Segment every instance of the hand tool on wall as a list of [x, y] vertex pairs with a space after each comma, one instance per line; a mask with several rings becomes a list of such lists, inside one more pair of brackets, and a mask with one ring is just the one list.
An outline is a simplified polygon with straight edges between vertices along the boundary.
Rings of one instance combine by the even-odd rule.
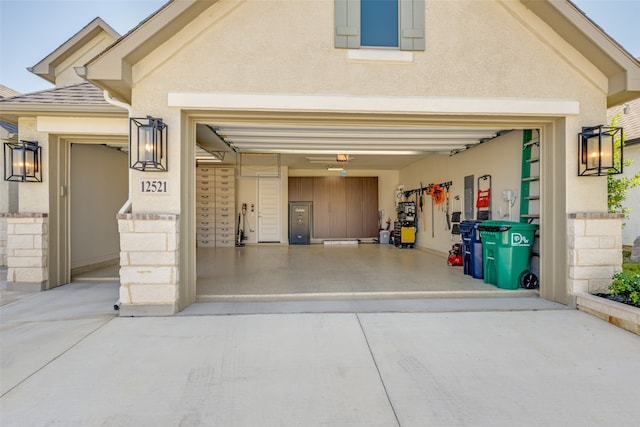
[[[435, 229], [434, 224], [435, 226], [434, 215], [434, 206], [435, 202], [433, 197], [431, 197], [431, 213], [432, 231], [432, 238], [436, 237], [435, 236], [434, 229]], [[430, 185], [429, 187], [429, 191], [431, 194], [431, 189], [432, 185]]]
[[445, 183], [444, 187], [445, 195], [445, 209], [446, 225], [446, 229], [449, 230], [451, 229], [451, 224], [449, 211], [450, 207], [449, 189], [449, 185]]
[[421, 180], [420, 185], [420, 197], [419, 204], [422, 217], [423, 229], [423, 231], [426, 230], [426, 221], [424, 211], [424, 188]]

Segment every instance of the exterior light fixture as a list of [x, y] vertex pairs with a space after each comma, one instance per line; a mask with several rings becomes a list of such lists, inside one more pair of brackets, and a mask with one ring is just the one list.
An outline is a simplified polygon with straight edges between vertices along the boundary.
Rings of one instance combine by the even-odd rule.
[[583, 127], [582, 131], [579, 135], [579, 149], [578, 172], [578, 176], [604, 176], [608, 175], [621, 174], [623, 170], [623, 135], [621, 127], [608, 127], [601, 125], [592, 127]]
[[17, 142], [8, 142], [4, 143], [4, 168], [5, 172], [4, 181], [29, 182], [42, 182], [41, 155], [41, 148], [36, 141], [21, 141]]
[[147, 116], [146, 118], [130, 118], [129, 149], [130, 168], [143, 171], [167, 171], [167, 125], [163, 123], [162, 119]]
[[337, 154], [336, 159], [337, 162], [348, 162], [349, 160], [349, 154]]

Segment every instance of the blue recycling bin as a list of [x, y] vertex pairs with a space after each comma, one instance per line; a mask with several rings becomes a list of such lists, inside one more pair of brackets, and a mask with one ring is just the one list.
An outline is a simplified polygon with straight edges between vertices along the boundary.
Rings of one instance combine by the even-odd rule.
[[474, 220], [465, 220], [460, 223], [459, 227], [463, 243], [463, 270], [465, 275], [469, 275], [478, 279], [483, 279], [483, 252], [480, 234], [477, 227], [484, 221]]

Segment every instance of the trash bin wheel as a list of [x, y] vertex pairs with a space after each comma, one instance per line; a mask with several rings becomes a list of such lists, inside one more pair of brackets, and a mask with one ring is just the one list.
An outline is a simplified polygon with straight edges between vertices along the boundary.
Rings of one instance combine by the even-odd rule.
[[534, 289], [538, 287], [539, 286], [538, 277], [533, 273], [529, 271], [525, 271], [525, 272], [521, 274], [519, 281], [521, 287], [527, 289]]

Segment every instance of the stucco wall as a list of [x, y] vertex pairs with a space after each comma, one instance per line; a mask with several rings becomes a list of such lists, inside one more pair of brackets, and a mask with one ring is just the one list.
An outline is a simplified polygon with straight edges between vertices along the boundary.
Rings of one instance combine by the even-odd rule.
[[37, 141], [41, 147], [42, 165], [42, 182], [30, 182], [19, 185], [19, 212], [24, 213], [49, 213], [49, 189], [51, 170], [49, 163], [50, 156], [49, 143], [49, 135], [37, 132], [37, 118], [19, 118], [19, 140]]
[[[575, 175], [577, 152], [576, 136], [582, 126], [604, 123], [606, 113], [605, 96], [606, 81], [600, 73], [563, 40], [545, 28], [545, 24], [518, 2], [462, 1], [454, 2], [426, 1], [426, 52], [414, 52], [412, 61], [399, 63], [349, 60], [349, 50], [333, 48], [333, 1], [270, 1], [218, 2], [161, 47], [133, 67], [133, 107], [137, 115], [153, 114], [164, 118], [170, 125], [170, 172], [164, 176], [179, 183], [178, 160], [181, 148], [174, 142], [181, 131], [179, 112], [165, 108], [168, 93], [183, 91], [203, 91], [300, 94], [386, 95], [393, 96], [520, 98], [529, 99], [570, 99], [580, 102], [580, 116], [567, 118], [563, 139], [556, 142], [567, 145], [566, 180], [572, 191], [566, 194], [568, 211], [606, 210], [606, 184], [604, 179], [578, 179]], [[163, 203], [144, 195], [134, 193], [134, 210], [178, 212], [179, 195], [173, 194]]]
[[[351, 61], [347, 60], [348, 50], [333, 48], [333, 1], [274, 1], [220, 1], [179, 34], [181, 40], [173, 39], [134, 68], [134, 79], [137, 90], [151, 84], [161, 84], [153, 91], [135, 92], [136, 103], [162, 96], [161, 88], [172, 90], [200, 90], [238, 92], [313, 93], [333, 93], [358, 95], [511, 97], [562, 98], [569, 93], [573, 99], [585, 90], [586, 77], [576, 78], [577, 67], [558, 55], [569, 46], [558, 46], [552, 50], [499, 3], [488, 1], [426, 1], [427, 51], [413, 53], [413, 61], [405, 63]], [[238, 4], [234, 9], [227, 10], [231, 3]]]
[[71, 150], [71, 183], [70, 187], [71, 219], [71, 267], [75, 268], [120, 258], [118, 226], [116, 218], [117, 212], [127, 199], [128, 193], [128, 154], [98, 145], [73, 144]]

